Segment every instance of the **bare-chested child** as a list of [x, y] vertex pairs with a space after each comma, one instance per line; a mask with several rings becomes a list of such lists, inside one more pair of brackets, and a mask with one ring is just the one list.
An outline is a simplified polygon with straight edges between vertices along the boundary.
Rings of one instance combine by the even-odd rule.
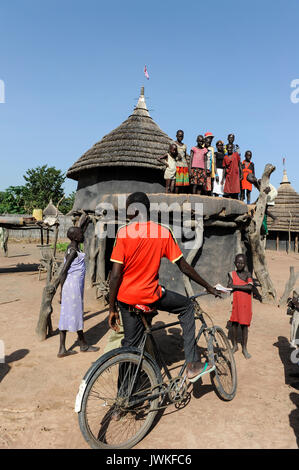
[[166, 193], [173, 193], [175, 189], [176, 175], [176, 162], [178, 158], [178, 154], [177, 145], [173, 143], [169, 145], [169, 149], [168, 153], [160, 157], [158, 157], [158, 160], [162, 162], [166, 167], [164, 174], [164, 178], [166, 183]]

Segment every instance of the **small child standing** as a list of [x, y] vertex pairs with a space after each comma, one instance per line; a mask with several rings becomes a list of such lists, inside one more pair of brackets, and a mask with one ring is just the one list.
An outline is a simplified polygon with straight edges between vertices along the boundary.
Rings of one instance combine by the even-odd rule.
[[238, 254], [235, 258], [235, 265], [237, 270], [228, 274], [229, 280], [228, 287], [232, 289], [233, 294], [232, 311], [230, 319], [233, 329], [233, 352], [235, 353], [238, 349], [237, 341], [238, 325], [241, 325], [242, 337], [242, 352], [245, 358], [248, 359], [252, 356], [247, 352], [248, 328], [250, 326], [252, 317], [252, 301], [253, 281], [250, 273], [245, 270], [246, 262], [245, 254]]
[[178, 157], [178, 153], [177, 146], [176, 144], [170, 144], [168, 153], [160, 157], [158, 157], [158, 160], [163, 163], [166, 167], [164, 174], [164, 177], [166, 185], [166, 193], [173, 193], [175, 188], [176, 176], [176, 161]]
[[83, 332], [83, 302], [85, 271], [85, 254], [80, 251], [79, 246], [84, 240], [84, 234], [82, 228], [73, 226], [68, 229], [67, 236], [71, 242], [67, 248], [64, 265], [60, 275], [61, 294], [60, 295], [61, 310], [59, 323], [60, 337], [60, 344], [59, 351], [57, 355], [59, 358], [71, 355], [77, 352], [69, 349], [67, 352], [65, 345], [66, 335], [66, 331], [77, 332], [81, 352], [94, 352], [99, 350], [99, 348], [87, 344]]
[[187, 159], [187, 146], [182, 142], [184, 137], [184, 133], [182, 130], [178, 130], [176, 134], [177, 139], [176, 142], [178, 154], [176, 165], [176, 177], [175, 192], [179, 194], [180, 188], [183, 188], [182, 192], [186, 192], [186, 187], [189, 187], [189, 175]]
[[190, 181], [192, 188], [193, 194], [200, 194], [204, 191], [206, 184], [206, 155], [208, 151], [204, 146], [204, 139], [202, 135], [198, 135], [197, 138], [197, 146], [192, 147], [190, 154], [191, 157], [190, 162], [189, 175], [190, 173]]
[[245, 200], [245, 194], [246, 192], [247, 204], [250, 204], [251, 195], [252, 187], [252, 183], [249, 182], [247, 178], [248, 175], [251, 174], [255, 177], [255, 172], [254, 163], [251, 161], [252, 157], [252, 153], [249, 149], [245, 153], [245, 160], [243, 161], [241, 166], [242, 170], [243, 178], [241, 182], [241, 201]]

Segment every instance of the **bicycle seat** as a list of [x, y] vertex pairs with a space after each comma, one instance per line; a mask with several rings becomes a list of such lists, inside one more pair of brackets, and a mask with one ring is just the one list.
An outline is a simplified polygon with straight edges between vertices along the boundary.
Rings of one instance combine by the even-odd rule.
[[150, 314], [154, 314], [152, 315], [158, 314], [158, 313], [155, 308], [152, 308], [146, 305], [141, 304], [137, 304], [133, 306], [136, 311], [136, 313], [141, 313]]

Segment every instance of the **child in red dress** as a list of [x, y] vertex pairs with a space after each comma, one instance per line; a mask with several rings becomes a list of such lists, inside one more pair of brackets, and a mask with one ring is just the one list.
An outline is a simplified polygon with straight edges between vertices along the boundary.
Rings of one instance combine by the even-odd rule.
[[248, 359], [252, 356], [247, 352], [248, 328], [250, 326], [252, 317], [252, 301], [253, 281], [250, 273], [245, 270], [246, 262], [245, 254], [238, 254], [235, 259], [235, 265], [237, 270], [228, 274], [229, 278], [228, 287], [232, 288], [233, 296], [233, 300], [232, 311], [230, 319], [233, 327], [233, 352], [238, 351], [237, 339], [238, 325], [241, 325], [242, 335], [242, 352], [245, 358]]
[[251, 161], [252, 157], [252, 152], [248, 150], [245, 153], [245, 158], [243, 162], [242, 163], [242, 168], [243, 178], [241, 182], [241, 201], [245, 200], [245, 192], [246, 194], [247, 200], [247, 204], [250, 204], [251, 195], [252, 187], [252, 183], [249, 182], [247, 178], [248, 174], [253, 174], [251, 175], [255, 176], [255, 172], [254, 163]]

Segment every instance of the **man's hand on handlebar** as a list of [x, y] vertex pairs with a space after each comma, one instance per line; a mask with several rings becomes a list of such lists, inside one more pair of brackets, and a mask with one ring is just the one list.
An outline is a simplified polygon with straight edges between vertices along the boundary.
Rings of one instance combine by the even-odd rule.
[[108, 320], [109, 327], [115, 331], [118, 332], [119, 330], [120, 321], [119, 314], [114, 306], [114, 308], [111, 308], [110, 306], [110, 310]]

